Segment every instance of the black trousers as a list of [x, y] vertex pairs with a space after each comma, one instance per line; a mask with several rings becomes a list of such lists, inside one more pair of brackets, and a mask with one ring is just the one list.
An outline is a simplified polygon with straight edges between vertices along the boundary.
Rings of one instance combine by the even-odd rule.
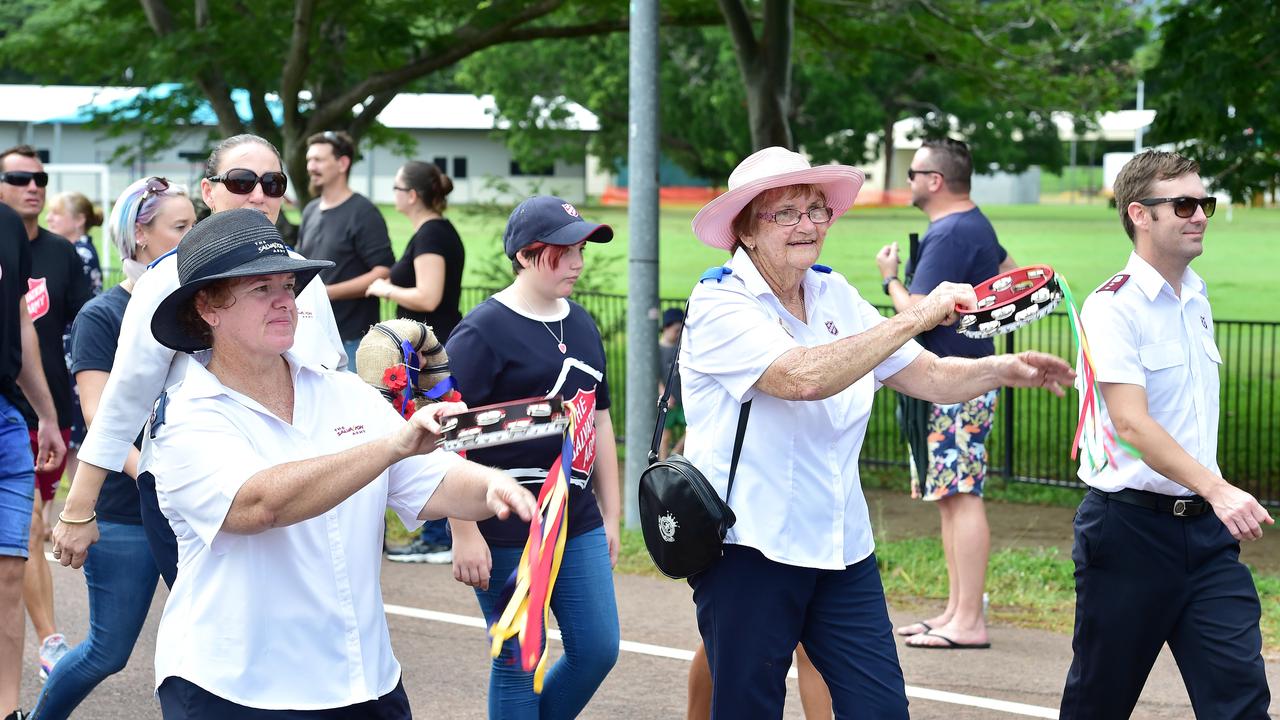
[[1250, 572], [1239, 560], [1239, 545], [1212, 511], [1188, 519], [1108, 499], [1104, 493], [1088, 492], [1075, 515], [1073, 552], [1077, 597], [1072, 660], [1061, 705], [1061, 720], [1101, 720], [1130, 717], [1160, 649], [1167, 643], [1177, 662], [1197, 717], [1220, 720], [1267, 717], [1270, 695], [1261, 654], [1260, 603]]
[[377, 699], [340, 708], [321, 710], [264, 710], [242, 706], [219, 697], [182, 678], [168, 676], [158, 690], [164, 720], [411, 720], [412, 714], [402, 682], [393, 690]]

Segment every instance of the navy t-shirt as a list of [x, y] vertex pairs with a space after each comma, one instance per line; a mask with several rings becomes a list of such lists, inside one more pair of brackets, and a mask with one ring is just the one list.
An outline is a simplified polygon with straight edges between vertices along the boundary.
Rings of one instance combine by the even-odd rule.
[[[592, 487], [596, 454], [594, 411], [610, 408], [604, 349], [598, 329], [585, 309], [570, 301], [568, 314], [563, 321], [563, 341], [568, 352], [561, 354], [556, 345], [561, 322], [543, 323], [516, 312], [492, 296], [474, 309], [458, 324], [446, 345], [451, 371], [465, 402], [472, 407], [532, 397], [558, 396], [573, 404], [583, 421], [575, 431], [574, 452], [567, 510], [569, 538], [603, 525]], [[467, 459], [504, 470], [536, 496], [551, 465], [560, 454], [562, 439], [552, 437], [468, 451]], [[493, 517], [478, 524], [486, 540], [496, 546], [523, 546], [528, 538], [528, 523], [514, 516], [502, 522]]]
[[[1008, 254], [998, 242], [995, 230], [977, 207], [967, 211], [947, 215], [931, 223], [920, 245], [918, 256], [912, 258], [906, 273], [911, 279], [908, 290], [913, 294], [926, 295], [943, 282], [965, 283], [975, 285], [996, 275], [1000, 264]], [[992, 339], [977, 340], [960, 335], [953, 326], [937, 326], [917, 337], [922, 346], [941, 357], [955, 356], [972, 358], [994, 355], [994, 343]]]
[[[71, 343], [72, 353], [71, 370], [73, 374], [82, 371], [111, 371], [118, 343], [123, 318], [131, 295], [118, 285], [87, 303], [73, 322]], [[95, 509], [100, 518], [109, 522], [141, 524], [139, 493], [134, 479], [123, 472], [108, 472], [99, 495]], [[135, 442], [135, 446], [141, 448], [141, 433]]]
[[400, 305], [397, 309], [397, 317], [416, 320], [431, 326], [436, 337], [443, 343], [462, 318], [459, 308], [465, 253], [461, 239], [451, 222], [443, 218], [435, 218], [424, 223], [413, 236], [401, 257], [390, 269], [390, 282], [401, 287], [416, 287], [417, 282], [414, 264], [417, 257], [424, 254], [434, 254], [442, 257], [445, 265], [444, 282], [440, 303], [434, 311], [420, 312], [407, 309]]
[[22, 366], [22, 346], [19, 302], [27, 291], [31, 270], [30, 245], [24, 225], [16, 212], [0, 202], [0, 394], [16, 405], [21, 395], [15, 383]]

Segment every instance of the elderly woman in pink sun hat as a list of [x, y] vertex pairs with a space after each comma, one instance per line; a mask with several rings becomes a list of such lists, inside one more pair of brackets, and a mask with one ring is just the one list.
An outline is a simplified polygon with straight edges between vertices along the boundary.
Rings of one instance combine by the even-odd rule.
[[939, 403], [959, 402], [1000, 386], [1044, 387], [1058, 394], [1074, 377], [1069, 365], [1056, 357], [1033, 352], [979, 359], [938, 358], [911, 339], [923, 331], [955, 320], [957, 306], [973, 307], [975, 296], [971, 286], [944, 283], [908, 312], [884, 319], [843, 276], [818, 262], [830, 225], [852, 207], [865, 175], [845, 165], [813, 166], [800, 154], [772, 146], [747, 157], [729, 176], [728, 191], [704, 207], [693, 220], [693, 232], [702, 243], [730, 252], [728, 263], [705, 273], [692, 292], [679, 359], [688, 426], [686, 454], [724, 498], [740, 414], [748, 417], [729, 503], [737, 517], [718, 563], [689, 579], [713, 680], [713, 718], [781, 717], [792, 652], [800, 642], [829, 687], [835, 717], [907, 718], [905, 689], [875, 558], [872, 531], [859, 479], [858, 460], [875, 392], [882, 386]]

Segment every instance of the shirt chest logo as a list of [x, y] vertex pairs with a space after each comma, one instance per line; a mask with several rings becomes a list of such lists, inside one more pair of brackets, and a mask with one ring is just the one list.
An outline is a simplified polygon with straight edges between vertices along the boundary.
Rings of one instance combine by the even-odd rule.
[[342, 437], [346, 435], [363, 435], [366, 431], [364, 425], [360, 424], [361, 425], [345, 426], [339, 426], [334, 429], [335, 435], [338, 437]]
[[832, 320], [826, 320], [825, 325], [830, 334], [838, 336], [839, 332], [835, 324]]
[[28, 283], [29, 289], [25, 296], [29, 315], [33, 321], [45, 316], [49, 312], [51, 302], [46, 278], [29, 278]]
[[569, 402], [572, 407], [576, 422], [573, 427], [572, 439], [573, 447], [572, 471], [588, 477], [592, 471], [596, 454], [596, 430], [594, 416], [596, 405], [596, 390], [593, 388], [589, 391], [579, 389]]

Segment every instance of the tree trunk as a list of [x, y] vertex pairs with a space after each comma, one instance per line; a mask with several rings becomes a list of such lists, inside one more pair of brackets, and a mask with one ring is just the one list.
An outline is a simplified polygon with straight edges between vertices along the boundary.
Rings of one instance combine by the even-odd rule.
[[741, 0], [720, 0], [720, 6], [730, 32], [747, 96], [749, 122], [754, 150], [776, 145], [794, 150], [789, 123], [791, 64], [791, 53], [794, 25], [794, 0], [764, 0], [761, 37], [757, 38], [752, 22]]
[[895, 108], [886, 108], [883, 145], [884, 167], [882, 204], [889, 204], [889, 194], [892, 189], [894, 165], [895, 142], [894, 129], [897, 112]]

